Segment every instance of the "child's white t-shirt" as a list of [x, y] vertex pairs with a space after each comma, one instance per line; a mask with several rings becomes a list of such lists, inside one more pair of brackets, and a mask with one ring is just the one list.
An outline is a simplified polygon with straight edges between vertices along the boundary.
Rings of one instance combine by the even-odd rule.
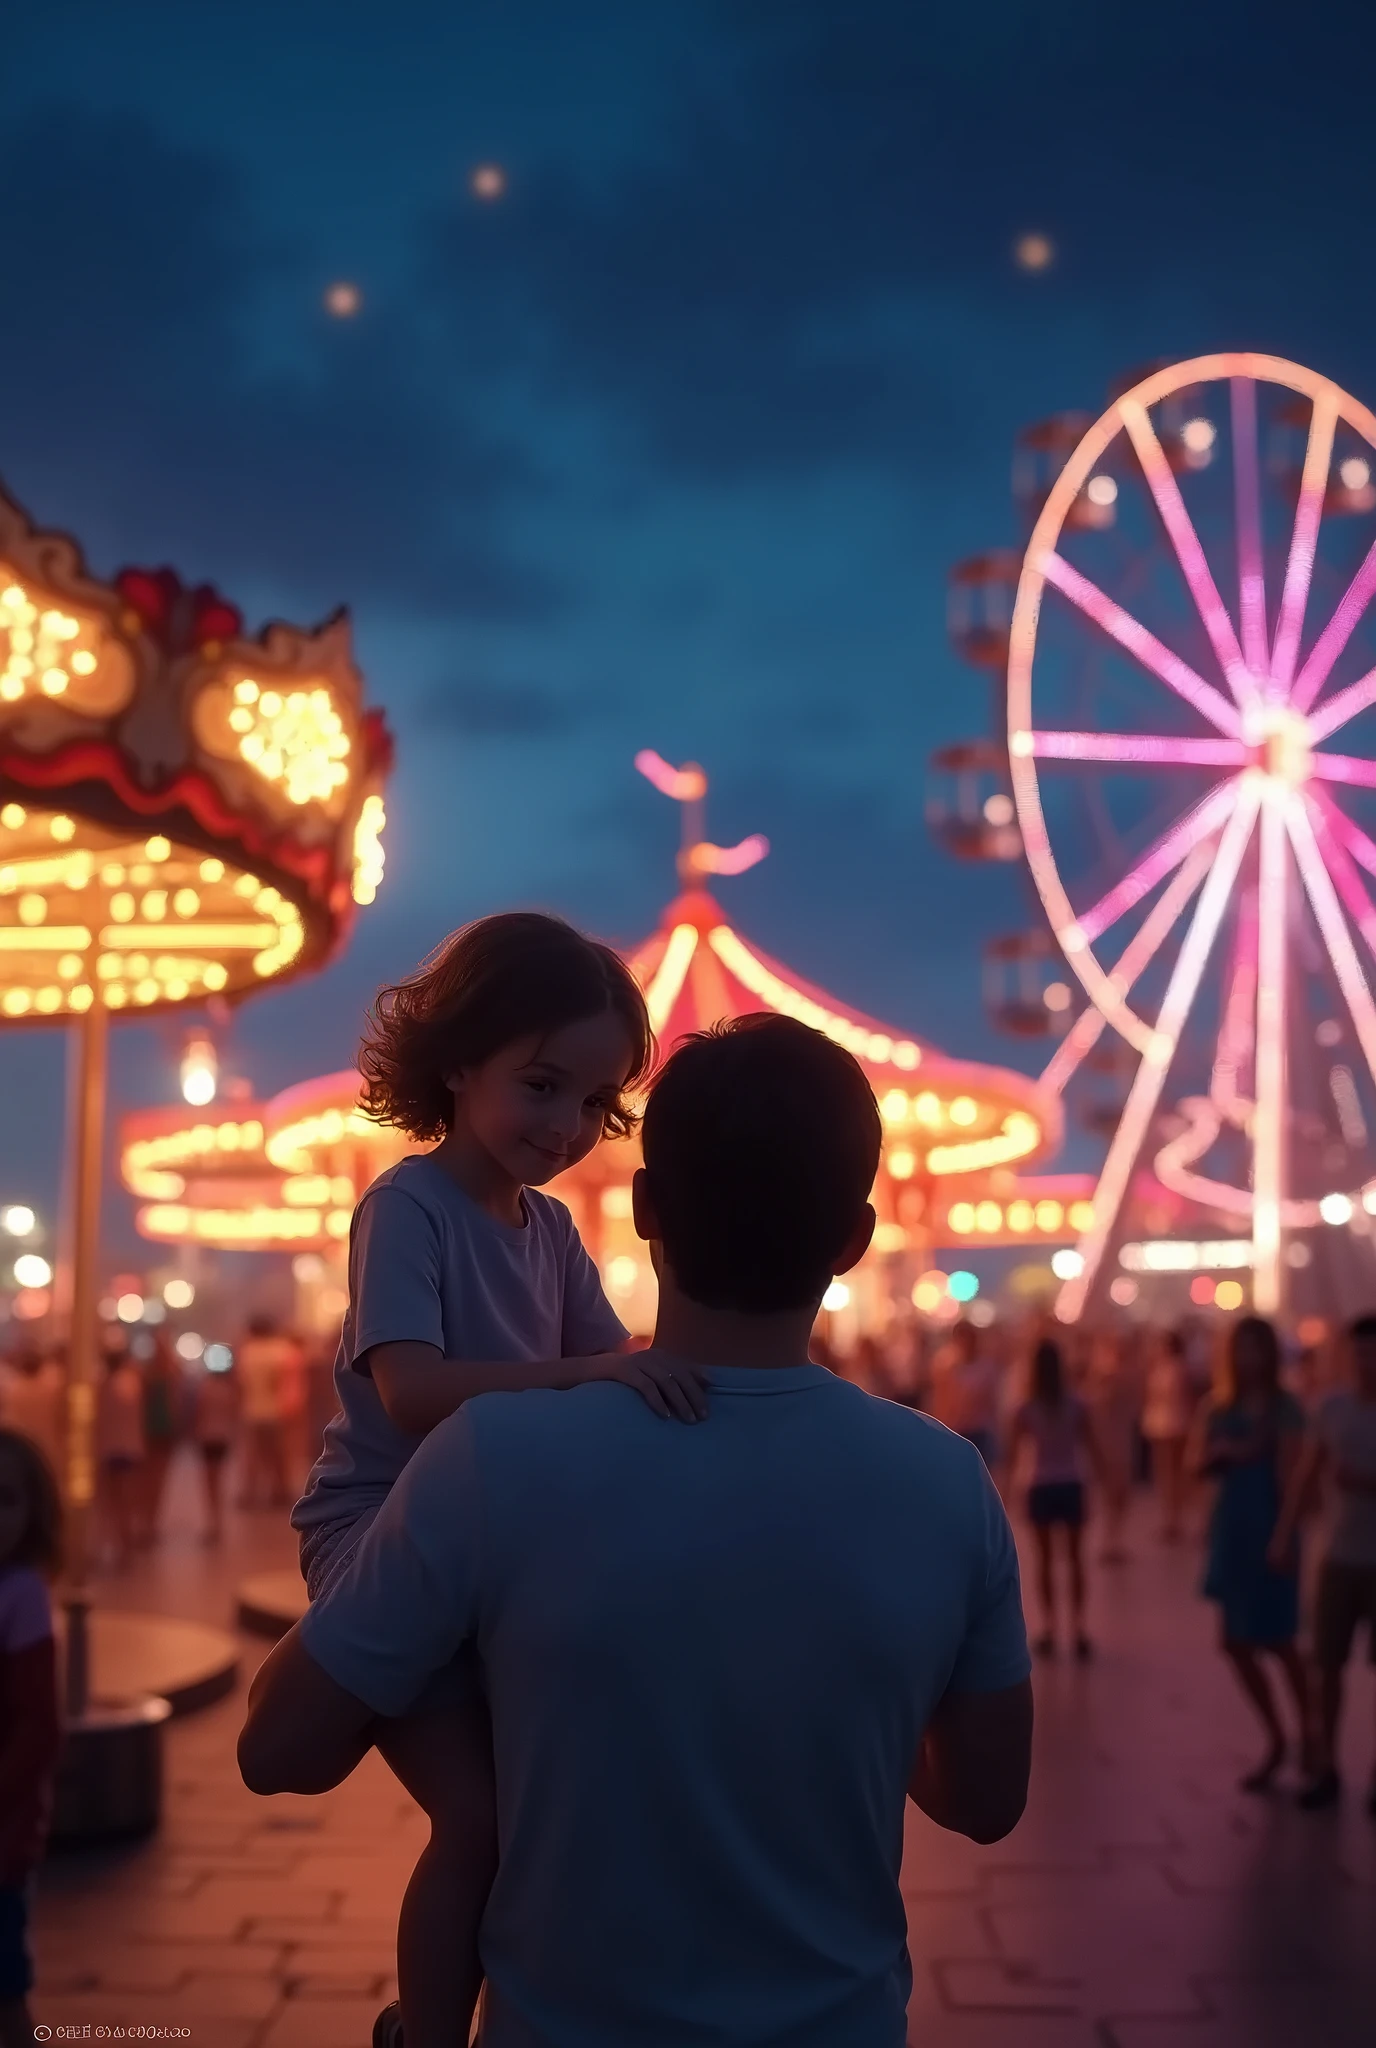
[[416, 1341], [432, 1345], [452, 1360], [524, 1362], [619, 1349], [628, 1335], [605, 1297], [598, 1274], [563, 1204], [534, 1190], [523, 1191], [524, 1226], [505, 1225], [474, 1202], [430, 1155], [405, 1158], [370, 1185], [355, 1210], [350, 1236], [349, 1303], [333, 1376], [340, 1410], [325, 1432], [324, 1446], [291, 1519], [299, 1531], [350, 1522], [385, 1497], [422, 1439], [391, 1422], [366, 1367], [366, 1353], [383, 1342]]

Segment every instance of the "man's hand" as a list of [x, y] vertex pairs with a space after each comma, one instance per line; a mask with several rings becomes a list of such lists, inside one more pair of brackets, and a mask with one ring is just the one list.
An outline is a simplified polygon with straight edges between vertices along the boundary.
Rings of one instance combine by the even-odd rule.
[[1033, 1701], [1030, 1679], [997, 1691], [947, 1693], [940, 1701], [924, 1735], [908, 1786], [909, 1797], [937, 1824], [981, 1844], [995, 1843], [1009, 1834], [1024, 1812], [1030, 1774]]
[[565, 1359], [562, 1364], [576, 1373], [577, 1381], [613, 1380], [635, 1389], [658, 1416], [690, 1423], [707, 1418], [708, 1410], [705, 1382], [700, 1370], [681, 1359], [670, 1360], [654, 1350], [605, 1354], [583, 1359]]
[[289, 1792], [312, 1794], [334, 1789], [353, 1770], [372, 1743], [373, 1711], [338, 1684], [310, 1655], [300, 1640], [299, 1627], [293, 1627], [270, 1652], [250, 1687], [247, 1718], [236, 1750], [242, 1778], [249, 1790], [261, 1794]]

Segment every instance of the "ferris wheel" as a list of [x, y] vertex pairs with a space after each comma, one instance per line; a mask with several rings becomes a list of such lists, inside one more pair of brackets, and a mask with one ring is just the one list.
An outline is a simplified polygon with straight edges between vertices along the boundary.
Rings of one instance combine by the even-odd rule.
[[[1376, 949], [1376, 647], [1376, 417], [1326, 378], [1275, 357], [1229, 352], [1169, 366], [1128, 387], [1080, 434], [1047, 491], [1023, 559], [1008, 639], [1007, 760], [1023, 849], [1054, 938], [1089, 999], [1055, 1052], [1044, 1079], [1062, 1086], [1109, 1025], [1139, 1058], [1102, 1170], [1077, 1275], [1063, 1286], [1057, 1312], [1071, 1322], [1084, 1310], [1169, 1082], [1183, 1109], [1154, 1159], [1158, 1177], [1246, 1224], [1252, 1241], [1253, 1305], [1268, 1313], [1280, 1306], [1288, 1232], [1354, 1214], [1372, 1177], [1367, 1132], [1376, 1128], [1376, 1007], [1369, 978]], [[1086, 646], [1092, 650], [1094, 686], [1086, 700]]]

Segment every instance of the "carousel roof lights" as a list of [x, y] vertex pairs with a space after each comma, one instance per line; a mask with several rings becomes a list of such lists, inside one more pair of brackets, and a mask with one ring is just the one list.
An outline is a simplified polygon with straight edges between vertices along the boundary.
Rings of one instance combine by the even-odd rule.
[[0, 494], [0, 1016], [46, 1022], [88, 1010], [97, 998], [111, 1010], [242, 995], [265, 981], [318, 964], [343, 940], [355, 903], [372, 901], [382, 877], [383, 784], [391, 746], [379, 714], [365, 711], [342, 615], [311, 631], [275, 624], [256, 639], [245, 635], [237, 612], [208, 589], [186, 590], [169, 571], [126, 571], [107, 586], [89, 577], [71, 540], [35, 531], [15, 505]]

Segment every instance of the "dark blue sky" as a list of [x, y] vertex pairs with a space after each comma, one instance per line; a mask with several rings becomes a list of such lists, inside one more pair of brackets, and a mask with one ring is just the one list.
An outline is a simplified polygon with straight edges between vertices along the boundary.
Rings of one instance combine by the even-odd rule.
[[[671, 887], [676, 821], [629, 767], [640, 745], [709, 765], [715, 837], [766, 831], [772, 859], [722, 893], [759, 942], [861, 1006], [949, 1045], [1009, 1057], [979, 1013], [978, 941], [1024, 916], [1012, 874], [959, 870], [927, 843], [921, 812], [927, 752], [988, 724], [986, 691], [944, 643], [944, 571], [954, 558], [1017, 537], [1007, 489], [1016, 427], [1064, 406], [1097, 407], [1112, 376], [1150, 360], [1232, 343], [1294, 355], [1376, 400], [1370, 6], [1357, 0], [1164, 0], [1149, 12], [1084, 0], [993, 0], [981, 9], [805, 0], [476, 0], [363, 6], [351, 0], [50, 0], [7, 15], [0, 85], [0, 475], [41, 520], [76, 531], [98, 570], [165, 561], [219, 584], [255, 618], [352, 608], [361, 663], [399, 738], [384, 891], [340, 966], [240, 1013], [231, 1054], [263, 1090], [350, 1059], [365, 996], [468, 915], [514, 902], [547, 904], [618, 940], [647, 930]], [[0, 1196], [52, 1197], [61, 1102], [59, 1041], [11, 1032], [0, 1049]], [[179, 1026], [121, 1029], [116, 1106], [169, 1096]], [[1011, 245], [1031, 228], [1055, 239], [1051, 270], [1021, 273]], [[466, 181], [488, 159], [508, 172], [500, 204], [477, 203]], [[363, 293], [356, 320], [330, 320], [321, 295], [339, 277]]]

